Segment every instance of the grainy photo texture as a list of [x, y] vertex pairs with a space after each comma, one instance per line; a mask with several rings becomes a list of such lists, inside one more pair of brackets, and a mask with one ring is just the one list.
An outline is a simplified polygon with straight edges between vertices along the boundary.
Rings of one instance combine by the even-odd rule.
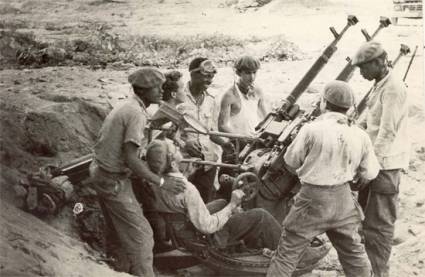
[[0, 276], [251, 276], [354, 277], [425, 276], [425, 125], [423, 0], [34, 0], [0, 0]]

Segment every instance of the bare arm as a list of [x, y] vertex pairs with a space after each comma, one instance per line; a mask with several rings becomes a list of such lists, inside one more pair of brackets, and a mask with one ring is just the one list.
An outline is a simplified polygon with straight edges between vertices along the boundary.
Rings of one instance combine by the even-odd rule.
[[138, 152], [138, 147], [135, 143], [128, 142], [124, 144], [124, 153], [126, 161], [128, 166], [138, 177], [146, 179], [148, 181], [158, 185], [160, 184], [160, 177], [151, 171], [146, 163], [140, 159], [139, 159], [137, 154]]
[[[213, 117], [217, 119], [217, 123], [216, 128], [218, 127], [218, 130], [223, 132], [232, 133], [232, 129], [230, 128], [229, 123], [231, 107], [232, 99], [232, 95], [230, 91], [227, 91], [223, 96], [220, 106], [220, 111], [217, 109], [214, 111], [220, 115]], [[233, 146], [229, 139], [222, 137], [218, 136], [210, 135], [210, 140], [219, 145], [223, 147], [223, 149], [227, 147], [230, 152], [233, 148]]]
[[230, 115], [231, 111], [232, 97], [231, 92], [227, 91], [224, 95], [221, 101], [220, 108], [220, 110], [218, 120], [218, 130], [222, 132], [224, 132], [231, 133], [232, 131], [229, 125]]
[[266, 110], [265, 100], [263, 92], [259, 89], [258, 90], [259, 101], [258, 104], [258, 110], [260, 117], [261, 115], [261, 120], [265, 118], [267, 114], [267, 108]]

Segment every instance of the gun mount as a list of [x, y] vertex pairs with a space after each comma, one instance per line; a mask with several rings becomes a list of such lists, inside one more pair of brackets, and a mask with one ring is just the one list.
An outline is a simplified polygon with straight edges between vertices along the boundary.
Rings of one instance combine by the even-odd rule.
[[297, 100], [307, 88], [337, 50], [336, 46], [348, 29], [359, 22], [355, 15], [349, 15], [347, 18], [347, 23], [340, 33], [337, 32], [334, 27], [330, 27], [330, 30], [334, 37], [334, 39], [326, 48], [319, 57], [286, 98], [280, 108], [273, 111], [266, 116], [262, 122], [260, 122], [256, 128], [257, 136], [260, 139], [253, 143], [249, 143], [242, 151], [239, 156], [240, 160], [244, 160], [251, 151], [258, 148], [270, 148], [274, 146], [277, 140], [284, 143], [286, 139], [282, 134], [286, 135], [290, 134], [289, 130], [293, 129], [296, 124], [292, 124], [291, 122], [302, 115], [303, 111], [300, 110], [299, 106], [295, 103]]

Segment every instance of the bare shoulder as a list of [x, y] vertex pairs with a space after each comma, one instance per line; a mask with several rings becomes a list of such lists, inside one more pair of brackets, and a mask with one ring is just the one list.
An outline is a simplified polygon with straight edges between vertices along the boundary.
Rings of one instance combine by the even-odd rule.
[[254, 86], [254, 91], [257, 96], [261, 98], [264, 98], [264, 95], [263, 91], [260, 87], [256, 86]]
[[238, 98], [237, 99], [238, 95], [236, 94], [234, 89], [230, 88], [224, 94], [221, 101], [222, 104], [232, 104], [236, 102], [237, 102]]

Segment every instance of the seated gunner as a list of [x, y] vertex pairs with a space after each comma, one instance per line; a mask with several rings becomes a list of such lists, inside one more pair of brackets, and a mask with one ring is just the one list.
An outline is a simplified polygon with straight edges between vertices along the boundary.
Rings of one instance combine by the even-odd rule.
[[[257, 208], [242, 212], [238, 212], [238, 207], [244, 195], [243, 190], [236, 190], [232, 192], [231, 200], [228, 204], [223, 200], [216, 200], [206, 205], [203, 201], [199, 192], [193, 184], [188, 181], [180, 170], [184, 168], [179, 162], [181, 159], [181, 155], [177, 147], [168, 140], [154, 140], [148, 145], [146, 153], [146, 160], [151, 170], [159, 175], [179, 177], [183, 179], [186, 187], [185, 191], [179, 194], [175, 195], [164, 190], [157, 190], [155, 186], [152, 186], [155, 196], [155, 207], [159, 212], [168, 213], [181, 216], [180, 224], [172, 224], [178, 241], [182, 242], [195, 239], [196, 237], [195, 229], [202, 234], [213, 234], [212, 240], [216, 247], [223, 248], [237, 244], [242, 240], [246, 247], [259, 249], [260, 248], [276, 249], [277, 244], [281, 233], [281, 226], [267, 211]], [[181, 224], [186, 218], [191, 222], [188, 224]]]

